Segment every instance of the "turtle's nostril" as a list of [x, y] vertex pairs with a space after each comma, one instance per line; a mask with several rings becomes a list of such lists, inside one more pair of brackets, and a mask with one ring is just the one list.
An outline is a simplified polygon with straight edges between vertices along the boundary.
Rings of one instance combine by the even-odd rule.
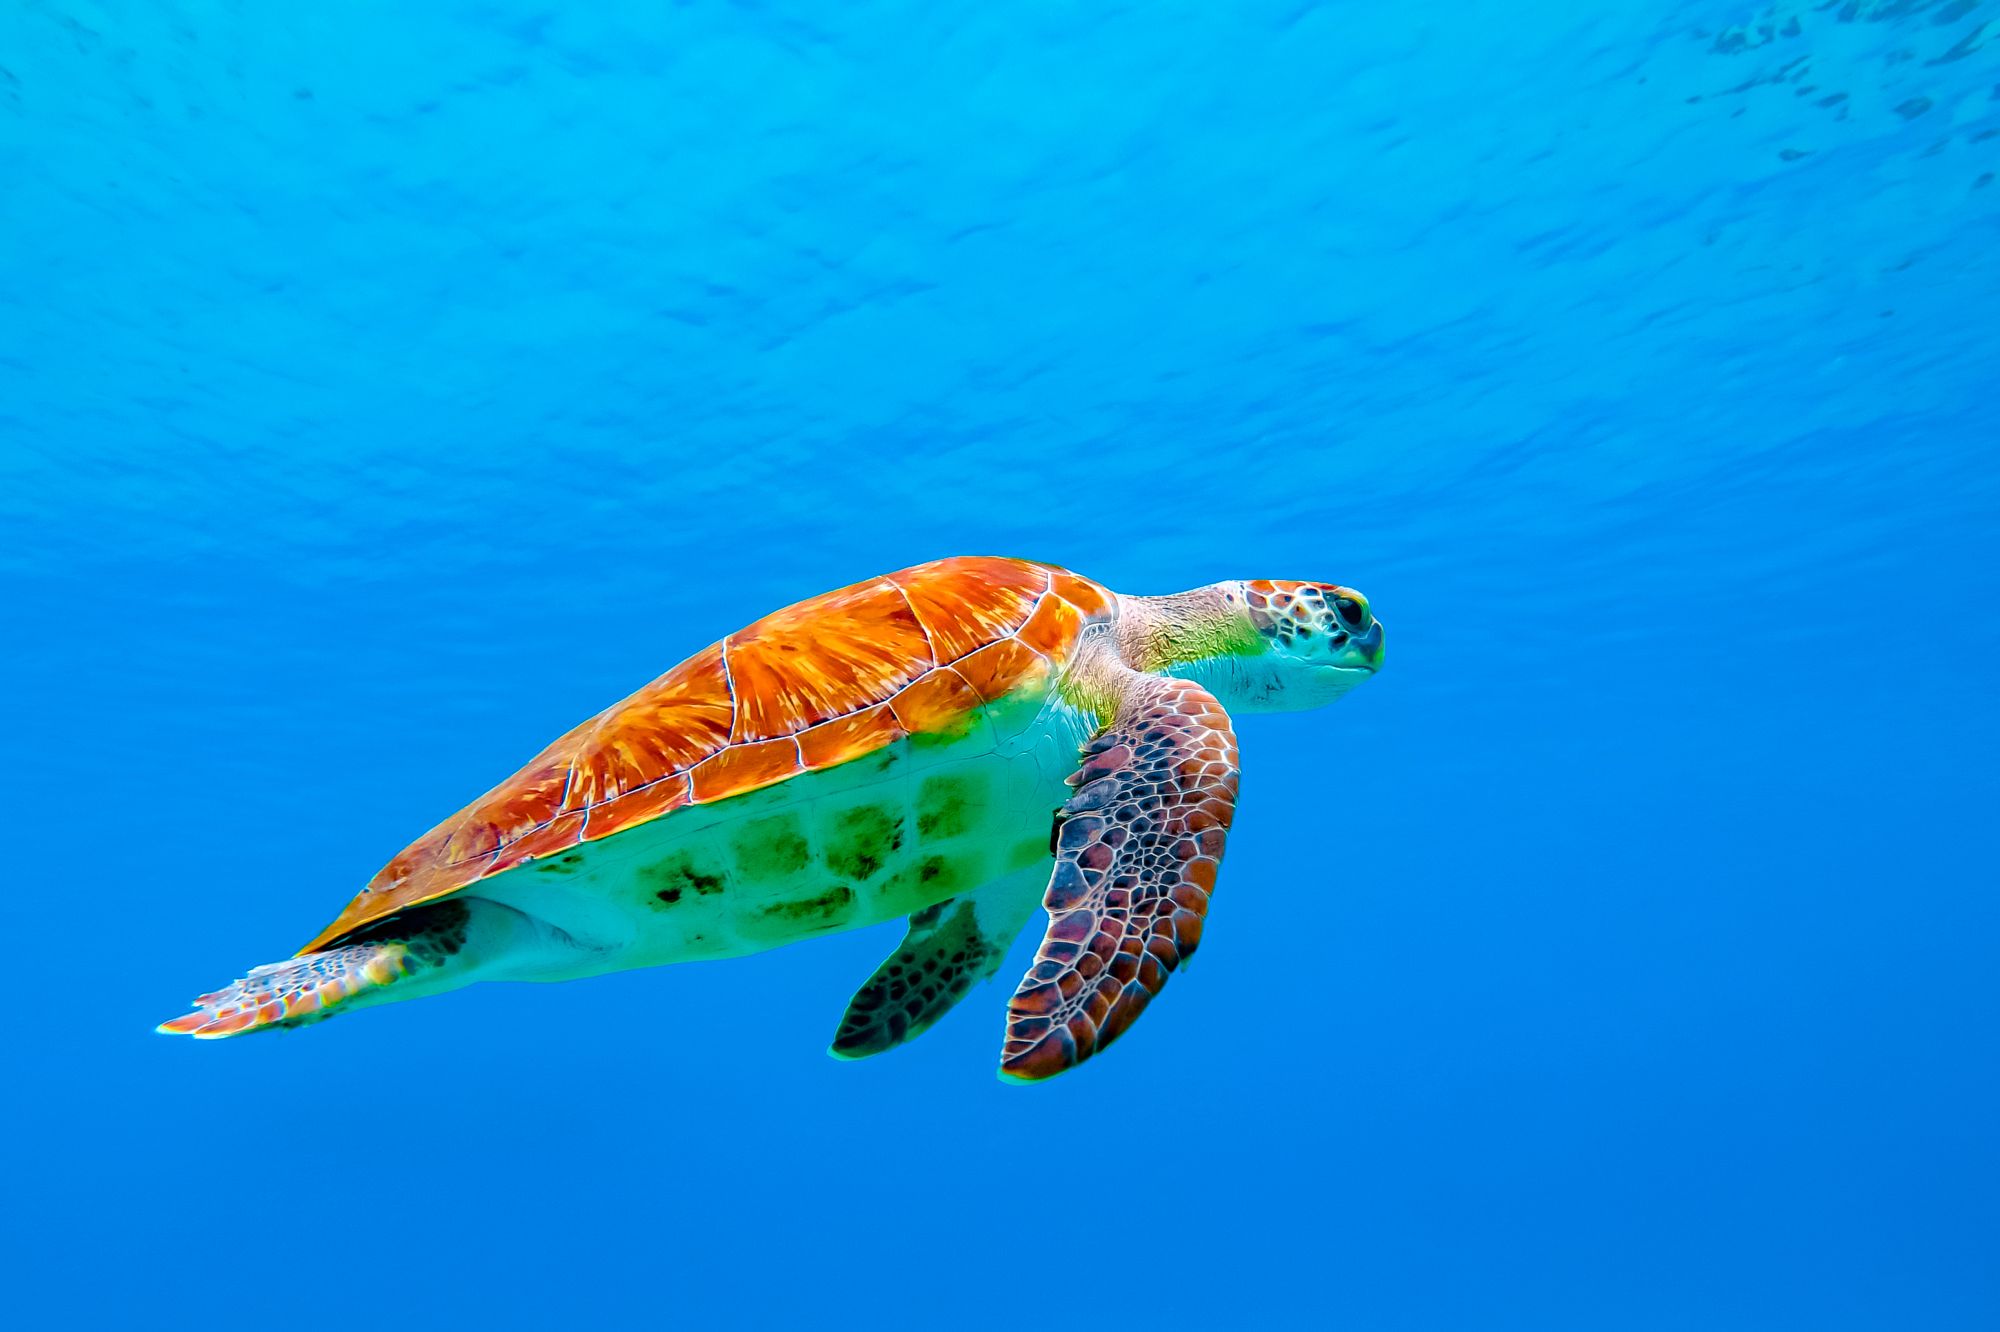
[[1346, 596], [1334, 597], [1334, 605], [1337, 613], [1342, 621], [1351, 628], [1359, 629], [1365, 625], [1368, 617], [1366, 611], [1360, 603]]

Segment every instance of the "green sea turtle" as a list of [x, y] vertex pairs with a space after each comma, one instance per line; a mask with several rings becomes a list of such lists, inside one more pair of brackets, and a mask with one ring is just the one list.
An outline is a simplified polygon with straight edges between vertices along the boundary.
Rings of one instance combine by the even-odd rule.
[[799, 602], [721, 640], [553, 743], [523, 769], [407, 848], [291, 960], [260, 967], [159, 1030], [208, 1038], [304, 1024], [350, 1008], [449, 991], [478, 980], [558, 980], [740, 953], [907, 916], [906, 938], [852, 999], [831, 1046], [839, 1057], [872, 1055], [916, 1036], [999, 965], [1011, 941], [1042, 906], [1047, 933], [1011, 1002], [1000, 1073], [1015, 1080], [1043, 1079], [1089, 1058], [1127, 1028], [1199, 942], [1238, 789], [1238, 750], [1226, 710], [1289, 710], [1329, 704], [1380, 666], [1383, 631], [1358, 591], [1318, 582], [1229, 581], [1163, 597], [1121, 596], [1062, 568], [1014, 559], [971, 557], [937, 561]]

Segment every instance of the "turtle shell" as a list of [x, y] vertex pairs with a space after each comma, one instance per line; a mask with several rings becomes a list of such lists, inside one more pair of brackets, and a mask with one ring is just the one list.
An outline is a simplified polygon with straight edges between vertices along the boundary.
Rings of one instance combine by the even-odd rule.
[[680, 808], [710, 804], [862, 757], [908, 736], [951, 731], [974, 710], [1011, 692], [1046, 682], [1072, 651], [1084, 624], [1109, 618], [1114, 596], [1088, 579], [1049, 565], [992, 556], [939, 560], [810, 598], [765, 617], [689, 658], [631, 696], [564, 735], [516, 773], [398, 854], [302, 953], [315, 951], [397, 911], [440, 898], [530, 861], [668, 816]]

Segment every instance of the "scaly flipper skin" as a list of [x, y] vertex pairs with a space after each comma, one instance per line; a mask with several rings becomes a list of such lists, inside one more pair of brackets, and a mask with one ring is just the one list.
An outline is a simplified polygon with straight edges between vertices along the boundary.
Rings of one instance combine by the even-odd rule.
[[840, 1059], [857, 1059], [886, 1051], [923, 1033], [978, 984], [992, 976], [1039, 903], [1045, 878], [1039, 872], [1007, 875], [972, 892], [948, 899], [911, 916], [904, 941], [853, 996], [828, 1052]]
[[1000, 1071], [1002, 1078], [1034, 1082], [1068, 1070], [1107, 1046], [1130, 1025], [1198, 944], [1239, 788], [1238, 751], [1229, 718], [1213, 695], [1192, 682], [1118, 669], [1119, 707], [1110, 726], [1084, 750], [1085, 763], [1068, 781], [1077, 790], [1061, 809], [1055, 867], [1044, 898], [1051, 921], [1038, 955], [1012, 1000]]
[[465, 945], [470, 911], [463, 903], [445, 902], [421, 911], [409, 927], [326, 950], [255, 968], [241, 981], [196, 999], [194, 1012], [158, 1025], [158, 1033], [216, 1039], [276, 1027], [295, 1027], [331, 1016], [338, 1006], [387, 986], [441, 967]]

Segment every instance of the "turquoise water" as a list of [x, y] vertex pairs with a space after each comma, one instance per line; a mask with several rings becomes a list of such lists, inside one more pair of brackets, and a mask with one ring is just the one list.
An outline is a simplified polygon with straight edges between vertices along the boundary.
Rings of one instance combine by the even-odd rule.
[[[10, 1308], [45, 1326], [1246, 1326], [1394, 1328], [1984, 1328], [2000, 1325], [1995, 823], [2000, 569], [2000, 9], [1989, 2], [1582, 5], [142, 5], [42, 0], [0, 12], [0, 681], [14, 838], [1, 1267]], [[298, 946], [393, 852], [572, 724], [757, 613], [836, 584], [957, 551], [1057, 560], [1129, 593], [1252, 576], [1336, 579], [1367, 590], [1391, 631], [1385, 673], [1332, 711], [1243, 719], [1245, 796], [1201, 957], [1109, 1055], [1040, 1089], [993, 1080], [1008, 983], [989, 985], [913, 1046], [858, 1065], [821, 1054], [847, 997], [896, 941], [891, 927], [723, 963], [546, 987], [488, 986], [272, 1038], [198, 1047], [149, 1034], [193, 995]]]

